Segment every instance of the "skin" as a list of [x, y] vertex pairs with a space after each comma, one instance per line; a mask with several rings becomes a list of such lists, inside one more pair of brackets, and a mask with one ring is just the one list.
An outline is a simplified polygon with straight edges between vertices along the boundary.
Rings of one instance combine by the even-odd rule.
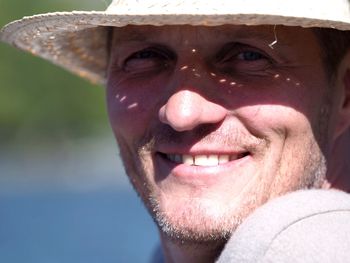
[[328, 188], [333, 188], [345, 191], [349, 193], [350, 191], [350, 176], [349, 178], [350, 170], [350, 166], [348, 161], [350, 154], [350, 131], [348, 130], [338, 138], [334, 144], [330, 160], [328, 167], [327, 173], [328, 183]]
[[338, 123], [338, 128], [334, 137], [331, 150], [331, 158], [329, 158], [327, 174], [328, 183], [328, 187], [350, 192], [350, 177], [348, 176], [350, 173], [350, 167], [348, 159], [350, 155], [350, 130], [348, 127], [349, 117], [349, 106], [350, 98], [349, 94], [350, 90], [350, 73], [349, 69], [350, 53], [349, 51], [343, 59], [338, 67], [334, 85], [336, 87], [341, 91], [341, 99], [338, 103], [339, 108], [338, 113], [335, 117]]
[[[131, 26], [114, 30], [107, 88], [107, 103], [110, 122], [120, 148], [120, 153], [130, 180], [159, 227], [166, 262], [213, 262], [218, 255], [230, 235], [252, 211], [274, 197], [303, 188], [329, 188], [337, 176], [327, 173], [327, 163], [335, 147], [335, 143], [348, 127], [349, 111], [346, 101], [349, 75], [346, 62], [337, 81], [330, 83], [322, 63], [320, 47], [311, 30], [281, 26], [277, 28], [278, 41], [272, 48], [268, 45], [275, 40], [273, 27], [265, 26], [254, 27], [240, 26], [202, 27], [180, 26], [154, 27], [148, 26]], [[186, 155], [229, 155], [238, 157], [227, 163], [214, 166], [199, 166], [180, 163], [170, 159], [171, 154]]]

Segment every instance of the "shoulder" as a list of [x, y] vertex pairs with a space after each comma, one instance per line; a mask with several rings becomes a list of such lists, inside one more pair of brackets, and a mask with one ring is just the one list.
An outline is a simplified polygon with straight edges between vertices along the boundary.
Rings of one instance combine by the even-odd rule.
[[329, 190], [305, 190], [291, 193], [273, 200], [258, 209], [244, 221], [231, 237], [220, 257], [218, 262], [310, 262], [344, 262], [350, 258], [350, 195], [341, 191]]

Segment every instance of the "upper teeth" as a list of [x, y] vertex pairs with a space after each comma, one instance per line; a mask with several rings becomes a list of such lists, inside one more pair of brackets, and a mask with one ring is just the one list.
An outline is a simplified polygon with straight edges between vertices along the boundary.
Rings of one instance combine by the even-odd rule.
[[221, 164], [227, 163], [230, 161], [235, 160], [242, 156], [237, 154], [229, 155], [224, 154], [220, 155], [214, 155], [216, 154], [208, 155], [193, 155], [195, 156], [183, 154], [185, 155], [175, 154], [167, 154], [167, 158], [172, 161], [176, 163], [183, 163], [188, 165], [207, 166], [215, 166]]

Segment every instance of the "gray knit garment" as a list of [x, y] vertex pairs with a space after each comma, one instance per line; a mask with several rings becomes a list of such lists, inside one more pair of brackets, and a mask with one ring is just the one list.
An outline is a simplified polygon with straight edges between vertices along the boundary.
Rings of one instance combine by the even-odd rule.
[[341, 191], [331, 190], [304, 190], [291, 193], [273, 200], [259, 208], [248, 217], [239, 227], [232, 236], [216, 263], [236, 262], [239, 263], [265, 263], [269, 262], [284, 263], [343, 263], [350, 262], [350, 195]]

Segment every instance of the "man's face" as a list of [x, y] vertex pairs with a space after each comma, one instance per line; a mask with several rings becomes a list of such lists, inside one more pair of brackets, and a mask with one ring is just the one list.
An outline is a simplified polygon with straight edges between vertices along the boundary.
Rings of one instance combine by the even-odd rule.
[[107, 93], [108, 110], [111, 124], [120, 147], [121, 155], [130, 180], [164, 233], [171, 237], [191, 241], [204, 241], [225, 239], [249, 213], [273, 197], [301, 188], [320, 187], [325, 177], [325, 163], [324, 158], [331, 135], [330, 119], [331, 103], [329, 83], [322, 64], [319, 45], [311, 30], [280, 26], [276, 28], [267, 26], [254, 27], [238, 26], [203, 27], [181, 26], [155, 27], [130, 27], [114, 30]]

